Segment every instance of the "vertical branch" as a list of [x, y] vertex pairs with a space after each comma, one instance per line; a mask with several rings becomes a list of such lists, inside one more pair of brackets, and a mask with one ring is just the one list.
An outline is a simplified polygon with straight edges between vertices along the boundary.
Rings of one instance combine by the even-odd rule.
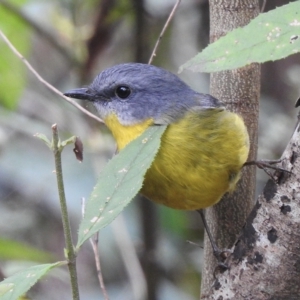
[[[243, 117], [249, 133], [251, 147], [249, 156], [249, 160], [255, 160], [257, 151], [257, 139], [259, 98], [260, 86], [260, 66], [257, 64], [253, 64], [236, 70], [225, 71], [211, 74], [211, 94], [225, 103], [228, 109], [236, 112]], [[255, 167], [248, 167], [243, 170], [243, 176], [237, 187], [236, 191], [231, 195], [223, 197], [222, 201], [213, 207], [207, 209], [206, 214], [208, 223], [214, 237], [217, 242], [219, 247], [226, 248], [232, 246], [254, 204], [255, 182]], [[248, 24], [250, 20], [257, 16], [259, 12], [259, 0], [245, 0], [237, 1], [219, 0], [221, 1], [210, 0], [210, 41], [213, 42], [235, 28]], [[213, 276], [216, 265], [209, 242], [205, 239], [205, 245], [204, 258], [205, 264], [203, 272], [201, 290], [202, 294], [209, 294], [210, 288], [213, 282]]]
[[[157, 209], [155, 205], [146, 199], [140, 199], [140, 208], [142, 219], [142, 225], [144, 244], [144, 249], [141, 260], [144, 269], [147, 286], [147, 299], [152, 300], [157, 300], [157, 290], [161, 277], [161, 273], [157, 264], [154, 253], [155, 253], [157, 246], [157, 234], [159, 229]], [[136, 30], [135, 39], [136, 42], [135, 47], [135, 61], [144, 63], [147, 61], [149, 45], [148, 46], [149, 39], [147, 33], [147, 29], [149, 32], [149, 26], [147, 26], [144, 10], [144, 0], [132, 0], [133, 6], [135, 10], [135, 26]], [[156, 55], [157, 48], [179, 5], [181, 0], [177, 0], [160, 34], [147, 64], [152, 64], [153, 59]]]
[[281, 158], [281, 165], [287, 172], [276, 171], [273, 175], [275, 182], [270, 178], [258, 199], [246, 222], [237, 241], [234, 246], [233, 253], [228, 259], [229, 270], [218, 276], [217, 283], [212, 289], [208, 299], [228, 299], [230, 294], [230, 299], [298, 299], [300, 294], [300, 287], [299, 282], [300, 270], [298, 266], [300, 258], [299, 238], [300, 226], [300, 212], [299, 199], [296, 195], [300, 195], [300, 131], [299, 120], [293, 134]]
[[79, 300], [79, 292], [77, 276], [76, 265], [76, 256], [72, 240], [71, 231], [68, 213], [65, 195], [62, 170], [61, 155], [62, 148], [59, 144], [58, 132], [56, 123], [52, 126], [53, 140], [53, 149], [55, 161], [55, 170], [57, 181], [59, 197], [61, 209], [63, 226], [66, 245], [66, 254], [67, 258], [71, 284], [72, 290], [73, 300]]
[[95, 8], [98, 14], [93, 25], [93, 32], [91, 36], [88, 40], [86, 44], [87, 50], [87, 57], [83, 67], [81, 71], [81, 82], [87, 82], [93, 70], [94, 65], [96, 65], [97, 60], [99, 56], [102, 52], [107, 46], [111, 39], [113, 35], [112, 33], [115, 27], [119, 20], [114, 20], [111, 16], [114, 10], [116, 9], [117, 1], [113, 0], [98, 0], [98, 3]]
[[133, 10], [134, 8], [135, 24], [135, 55], [134, 60], [137, 62], [145, 63], [147, 60], [149, 49], [149, 36], [147, 33], [149, 30], [149, 26], [147, 26], [144, 9], [144, 0], [132, 0]]
[[[157, 272], [158, 268], [154, 253], [157, 251], [157, 235], [159, 228], [157, 206], [140, 195], [139, 203], [139, 207], [141, 218], [141, 224], [144, 248], [141, 254], [141, 264], [145, 274], [147, 293], [145, 299], [152, 300], [158, 300], [157, 292], [160, 279], [159, 273]], [[149, 29], [146, 22], [145, 13], [144, 0], [132, 0], [132, 4], [134, 9], [135, 19], [135, 56], [134, 61], [139, 62], [146, 63], [147, 61], [149, 46], [148, 42], [149, 39], [147, 33]]]
[[147, 286], [147, 300], [157, 300], [158, 298], [157, 291], [158, 293], [158, 286], [161, 280], [161, 275], [159, 272], [159, 267], [157, 264], [156, 256], [158, 235], [159, 229], [160, 224], [159, 223], [158, 211], [155, 205], [147, 199], [141, 196], [139, 200], [140, 209], [141, 213], [141, 223], [143, 238], [143, 242], [144, 246], [143, 251], [141, 255], [141, 261], [145, 275]]

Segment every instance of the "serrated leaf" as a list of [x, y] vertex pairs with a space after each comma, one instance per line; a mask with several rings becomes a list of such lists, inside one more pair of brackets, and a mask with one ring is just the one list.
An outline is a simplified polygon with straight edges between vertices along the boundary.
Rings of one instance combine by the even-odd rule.
[[87, 239], [114, 220], [141, 189], [145, 173], [151, 165], [160, 145], [160, 139], [166, 127], [167, 126], [151, 126], [140, 136], [127, 145], [122, 151], [109, 162], [101, 173], [94, 189], [89, 199], [86, 204], [85, 213], [84, 217], [80, 225], [77, 248], [79, 248]]
[[247, 26], [240, 28], [234, 30], [207, 47], [200, 53], [180, 67], [180, 72], [184, 69], [188, 69], [197, 72], [213, 72], [234, 69], [256, 62], [261, 63], [272, 60], [272, 61], [284, 58], [290, 55], [300, 52], [300, 0], [280, 7], [266, 13], [261, 14], [250, 22]]
[[60, 265], [64, 264], [64, 262], [55, 262], [57, 263], [33, 266], [19, 272], [7, 278], [0, 283], [0, 300], [16, 300], [27, 292], [40, 278], [46, 274], [52, 269]]
[[0, 239], [0, 259], [3, 260], [24, 260], [42, 262], [48, 261], [52, 259], [52, 255], [48, 253], [32, 247], [23, 243], [11, 240], [5, 239]]

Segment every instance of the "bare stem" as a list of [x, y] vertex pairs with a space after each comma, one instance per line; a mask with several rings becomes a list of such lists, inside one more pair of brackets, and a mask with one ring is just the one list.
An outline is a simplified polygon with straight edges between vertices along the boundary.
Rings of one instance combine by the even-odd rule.
[[72, 290], [73, 300], [80, 300], [79, 293], [76, 266], [76, 255], [73, 244], [72, 240], [71, 231], [68, 214], [66, 201], [64, 188], [62, 168], [61, 159], [61, 155], [62, 149], [59, 145], [59, 142], [57, 126], [55, 123], [52, 127], [53, 141], [53, 149], [55, 161], [55, 169], [57, 181], [59, 197], [61, 209], [63, 226], [64, 233], [66, 246], [66, 254], [67, 258], [71, 284]]
[[159, 44], [167, 28], [173, 17], [174, 16], [177, 9], [181, 1], [182, 0], [177, 0], [177, 1], [174, 6], [163, 28], [160, 34], [158, 39], [157, 40], [151, 55], [149, 60], [148, 64], [151, 64], [153, 60], [153, 59], [156, 55], [156, 52]]
[[32, 66], [24, 57], [12, 44], [2, 31], [0, 29], [0, 35], [3, 40], [17, 57], [21, 59], [28, 69], [32, 72], [35, 77], [49, 89], [58, 95], [77, 108], [90, 117], [102, 123], [104, 122], [99, 118], [85, 109], [77, 103], [68, 97], [64, 96], [62, 93], [49, 83], [45, 80], [42, 77]]
[[260, 13], [263, 13], [264, 12], [267, 0], [263, 0], [263, 1]]
[[[94, 237], [90, 238], [90, 240], [94, 254], [95, 261], [96, 265], [97, 274], [99, 282], [99, 284], [103, 294], [105, 300], [109, 300], [108, 293], [107, 293], [103, 278], [100, 261], [99, 246], [98, 247], [99, 236], [99, 232], [95, 234]], [[86, 199], [82, 198], [82, 215], [84, 218], [85, 208], [85, 200]]]
[[95, 237], [90, 239], [90, 240], [94, 254], [96, 266], [97, 274], [100, 286], [101, 289], [105, 300], [109, 300], [109, 299], [104, 282], [101, 268], [100, 259], [99, 249], [98, 245], [98, 241], [99, 233], [97, 233], [93, 236]]

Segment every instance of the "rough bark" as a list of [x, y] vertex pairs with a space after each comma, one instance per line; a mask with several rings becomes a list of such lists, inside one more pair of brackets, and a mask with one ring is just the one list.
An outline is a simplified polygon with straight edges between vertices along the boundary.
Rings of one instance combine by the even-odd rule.
[[[255, 160], [257, 151], [257, 138], [259, 97], [260, 87], [260, 65], [253, 64], [236, 70], [213, 73], [211, 76], [211, 94], [225, 103], [228, 109], [236, 112], [242, 115], [247, 126], [250, 137], [251, 146], [250, 153], [248, 160]], [[254, 204], [255, 182], [255, 167], [248, 167], [243, 169], [243, 176], [237, 187], [236, 191], [232, 195], [224, 197], [221, 202], [205, 211], [208, 224], [217, 243], [220, 248], [227, 248], [232, 246]], [[235, 28], [246, 25], [252, 19], [258, 15], [259, 11], [259, 5], [258, 0], [210, 0], [210, 41], [213, 42]], [[216, 265], [216, 260], [212, 254], [212, 250], [206, 236], [204, 244], [205, 244], [204, 259], [205, 263], [202, 275], [202, 281], [201, 290], [202, 296], [209, 294], [211, 286], [214, 280], [213, 276]]]
[[300, 233], [300, 128], [299, 123], [282, 157], [282, 167], [293, 173], [276, 172], [276, 182], [270, 179], [248, 218], [240, 236], [234, 246], [232, 255], [228, 257], [227, 262], [229, 269], [222, 274], [218, 275], [207, 295], [203, 295], [203, 299], [245, 299], [249, 300], [280, 299], [297, 300], [300, 296], [300, 249], [299, 245]]

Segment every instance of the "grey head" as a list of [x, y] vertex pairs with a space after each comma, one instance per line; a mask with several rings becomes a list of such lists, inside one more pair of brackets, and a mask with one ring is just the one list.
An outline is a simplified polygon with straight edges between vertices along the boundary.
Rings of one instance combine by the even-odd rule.
[[153, 119], [155, 124], [168, 124], [177, 120], [189, 110], [194, 108], [198, 109], [223, 108], [222, 103], [210, 95], [197, 93], [188, 86], [177, 76], [161, 68], [151, 65], [136, 63], [127, 63], [114, 66], [103, 71], [97, 76], [89, 87], [76, 89], [70, 91], [65, 93], [66, 96], [74, 98], [92, 101], [101, 117], [104, 121], [108, 115], [115, 114], [122, 125], [132, 125], [141, 122], [150, 118]]

